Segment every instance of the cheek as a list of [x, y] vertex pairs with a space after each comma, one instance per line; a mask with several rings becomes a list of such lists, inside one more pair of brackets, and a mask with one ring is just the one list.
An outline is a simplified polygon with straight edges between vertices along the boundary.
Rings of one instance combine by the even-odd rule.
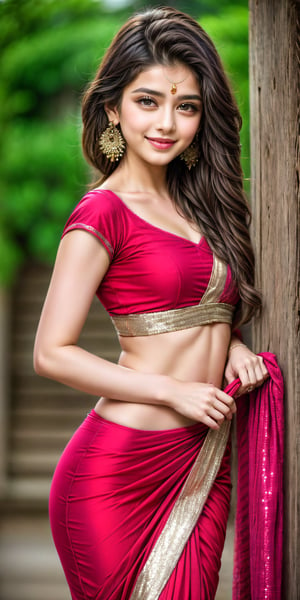
[[192, 142], [199, 128], [200, 122], [200, 118], [194, 119], [186, 119], [183, 123], [182, 121], [181, 128], [182, 134], [185, 138], [190, 144]]
[[123, 105], [121, 107], [120, 118], [123, 123], [124, 127], [134, 130], [134, 129], [138, 129], [144, 125], [149, 119], [151, 112], [147, 113], [147, 111], [141, 109], [138, 104], [128, 101], [130, 102], [123, 102]]
[[122, 130], [123, 135], [128, 145], [135, 145], [139, 142], [137, 142], [137, 138], [141, 136], [141, 131], [138, 126], [137, 123], [131, 124], [127, 121], [124, 121], [124, 122], [121, 128]]
[[121, 119], [121, 127], [124, 135], [129, 137], [142, 133], [146, 130], [149, 123], [149, 119], [145, 113], [141, 113], [141, 111], [131, 108], [123, 112]]

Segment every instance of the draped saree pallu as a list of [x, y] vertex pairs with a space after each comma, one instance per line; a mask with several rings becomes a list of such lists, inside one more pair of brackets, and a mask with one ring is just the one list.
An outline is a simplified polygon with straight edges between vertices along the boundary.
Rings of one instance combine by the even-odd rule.
[[238, 399], [237, 406], [237, 426], [238, 472], [233, 584], [233, 600], [280, 600], [284, 597], [282, 589], [283, 533], [283, 469], [284, 447], [284, 400], [283, 378], [274, 355], [270, 353], [261, 353], [270, 376], [264, 385], [249, 394]]

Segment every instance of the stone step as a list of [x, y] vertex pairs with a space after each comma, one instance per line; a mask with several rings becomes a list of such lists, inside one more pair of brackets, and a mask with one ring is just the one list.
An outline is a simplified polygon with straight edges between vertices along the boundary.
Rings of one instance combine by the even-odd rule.
[[30, 517], [26, 518], [19, 515], [14, 519], [10, 516], [1, 524], [0, 547], [0, 600], [70, 600], [70, 594], [52, 540], [47, 516], [40, 518]]
[[41, 403], [39, 406], [28, 408], [24, 407], [17, 409], [13, 412], [13, 417], [15, 422], [19, 421], [24, 423], [28, 419], [36, 420], [45, 419], [51, 427], [52, 419], [55, 429], [64, 418], [69, 423], [69, 419], [76, 420], [80, 420], [82, 416], [90, 410], [90, 406], [94, 406], [92, 401], [89, 405], [88, 402], [85, 407], [75, 407], [71, 410], [68, 406], [61, 406], [60, 409], [53, 407], [43, 407]]
[[[96, 398], [73, 390], [45, 378], [38, 377], [33, 371], [33, 348], [36, 329], [52, 270], [43, 265], [31, 265], [24, 267], [18, 279], [18, 285], [11, 297], [11, 318], [12, 330], [10, 354], [11, 371], [9, 420], [7, 436], [8, 474], [10, 480], [15, 484], [9, 488], [17, 492], [16, 502], [21, 502], [20, 495], [25, 480], [34, 479], [39, 486], [38, 481], [49, 480], [59, 456], [72, 434], [95, 404]], [[120, 347], [110, 319], [98, 299], [94, 298], [78, 343], [91, 352], [113, 362], [117, 360], [120, 351]], [[26, 491], [25, 504], [29, 497]], [[21, 483], [18, 487], [18, 477]]]
[[22, 408], [24, 410], [32, 408], [39, 408], [43, 407], [48, 408], [55, 407], [58, 411], [65, 403], [65, 407], [71, 410], [74, 408], [82, 408], [83, 404], [83, 395], [86, 401], [87, 396], [81, 392], [55, 382], [47, 382], [46, 388], [42, 378], [33, 378], [29, 376], [24, 376], [18, 378], [14, 385], [14, 400], [13, 404], [16, 411]]
[[26, 476], [10, 477], [7, 482], [5, 492], [5, 499], [8, 504], [12, 502], [16, 503], [20, 506], [24, 505], [27, 507], [32, 503], [34, 505], [39, 504], [47, 507], [48, 500], [52, 476], [52, 473], [51, 476], [46, 476], [34, 477]]
[[66, 431], [66, 439], [68, 439], [74, 430], [79, 426], [91, 409], [94, 403], [92, 403], [80, 409], [66, 410], [62, 408], [56, 410], [32, 408], [27, 410], [21, 409], [14, 414], [14, 427], [10, 437], [10, 449], [15, 446], [14, 441], [21, 435], [26, 435], [28, 431], [32, 432], [33, 438], [40, 438], [43, 445], [43, 441], [40, 436], [42, 432], [46, 436], [53, 435], [53, 440], [57, 440], [56, 432]]
[[44, 477], [46, 475], [51, 476], [60, 457], [61, 451], [56, 449], [51, 451], [40, 449], [39, 452], [29, 451], [12, 451], [9, 456], [8, 461], [8, 471], [11, 477], [21, 477], [25, 475], [31, 475]]
[[59, 430], [53, 430], [49, 429], [43, 430], [42, 428], [39, 430], [20, 430], [22, 431], [15, 430], [12, 435], [11, 441], [12, 447], [14, 452], [18, 452], [35, 451], [39, 453], [41, 450], [49, 452], [56, 451], [58, 447], [60, 448], [65, 446], [67, 442], [71, 437], [74, 430], [71, 428]]
[[4, 581], [0, 582], [0, 596], [1, 600], [70, 600], [71, 598], [69, 590], [66, 583], [64, 581], [60, 582], [49, 581], [45, 580], [41, 582], [31, 582], [19, 581], [13, 580], [15, 581]]
[[[32, 362], [32, 353], [25, 350], [23, 351], [18, 351], [16, 350], [12, 352], [11, 356], [13, 364], [12, 367], [12, 376], [19, 375], [28, 375], [32, 374], [36, 377], [38, 376], [34, 374]], [[99, 351], [100, 346], [98, 342], [94, 348], [91, 342], [89, 345], [88, 351], [99, 355], [109, 361], [115, 362], [117, 356], [116, 351], [113, 347], [105, 347]], [[14, 367], [15, 364], [17, 368]]]
[[[23, 518], [20, 514], [14, 518], [8, 516], [2, 521], [0, 531], [0, 600], [70, 600], [70, 593], [64, 578], [63, 572], [57, 556], [51, 535], [47, 516]], [[226, 542], [222, 560], [222, 567], [220, 575], [220, 583], [215, 600], [231, 600], [233, 539], [233, 526], [230, 522], [227, 532]]]

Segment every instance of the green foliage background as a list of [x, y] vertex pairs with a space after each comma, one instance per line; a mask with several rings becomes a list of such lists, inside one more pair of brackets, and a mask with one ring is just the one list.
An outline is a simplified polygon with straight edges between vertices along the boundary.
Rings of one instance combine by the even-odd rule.
[[[80, 98], [85, 87], [93, 75], [105, 50], [114, 34], [129, 14], [142, 7], [162, 3], [135, 1], [123, 10], [111, 12], [101, 2], [93, 0], [40, 0], [0, 0], [0, 124], [2, 141], [0, 155], [0, 285], [12, 283], [20, 265], [26, 260], [37, 260], [51, 263], [54, 259], [62, 227], [69, 213], [85, 191], [90, 174], [81, 154]], [[193, 0], [189, 2], [164, 2], [194, 15], [212, 37], [221, 55], [237, 96], [244, 122], [242, 137], [245, 176], [249, 178], [248, 51], [248, 17], [247, 0]]]

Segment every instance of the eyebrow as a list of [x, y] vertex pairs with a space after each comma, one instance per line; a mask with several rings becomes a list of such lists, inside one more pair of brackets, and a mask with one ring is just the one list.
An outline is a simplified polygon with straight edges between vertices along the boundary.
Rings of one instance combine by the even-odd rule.
[[[131, 93], [144, 93], [160, 97], [164, 97], [166, 95], [161, 92], [160, 92], [146, 88], [141, 87], [141, 88], [136, 89]], [[200, 96], [196, 94], [189, 94], [187, 95], [183, 95], [177, 96], [177, 100], [183, 101], [184, 100], [189, 100], [193, 99], [194, 100], [200, 101], [202, 100]]]

